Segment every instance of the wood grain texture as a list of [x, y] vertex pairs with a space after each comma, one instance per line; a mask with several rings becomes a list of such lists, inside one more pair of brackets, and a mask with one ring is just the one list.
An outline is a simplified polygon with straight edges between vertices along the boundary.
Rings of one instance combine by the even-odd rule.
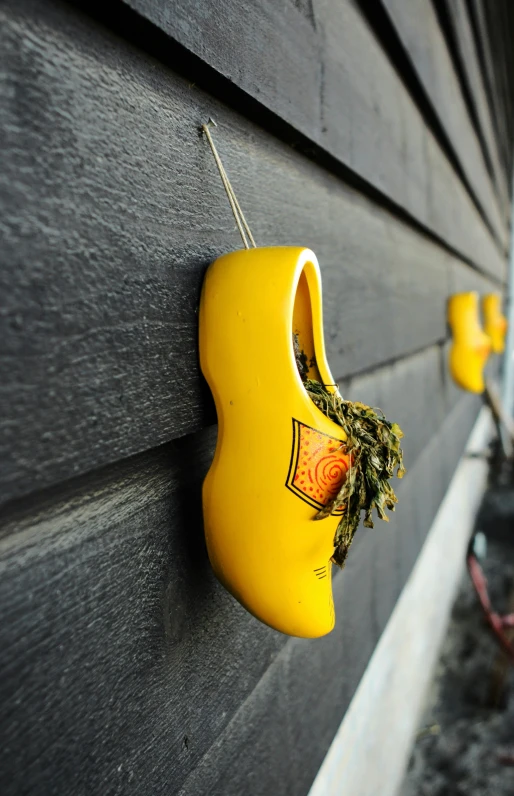
[[382, 0], [405, 48], [420, 81], [447, 135], [453, 151], [461, 166], [472, 189], [503, 247], [508, 247], [508, 228], [505, 220], [508, 215], [508, 206], [501, 207], [465, 103], [449, 51], [441, 30], [432, 4], [426, 0]]
[[204, 269], [216, 256], [240, 245], [209, 148], [197, 135], [197, 126], [212, 113], [220, 123], [217, 143], [259, 244], [308, 244], [317, 254], [322, 265], [325, 297], [325, 329], [330, 362], [337, 379], [363, 371], [444, 340], [446, 334], [445, 303], [453, 270], [461, 267], [475, 280], [475, 271], [335, 178], [66, 6], [27, 1], [2, 9], [3, 168], [0, 172], [1, 231], [2, 235], [0, 427], [1, 494], [4, 501], [153, 447], [214, 422], [213, 404], [200, 378], [197, 359], [197, 308]]
[[401, 505], [389, 526], [360, 531], [345, 572], [334, 580], [338, 620], [334, 633], [315, 642], [286, 638], [253, 620], [215, 581], [205, 556], [198, 490], [213, 451], [214, 435], [210, 430], [178, 441], [46, 494], [3, 515], [0, 545], [0, 604], [2, 608], [2, 644], [0, 648], [0, 692], [2, 697], [0, 788], [5, 796], [23, 794], [180, 794], [193, 796], [306, 792], [337, 728], [437, 510], [478, 409], [476, 398], [461, 396], [439, 429], [423, 427], [428, 442], [400, 486]]
[[469, 259], [483, 266], [494, 263], [499, 267], [500, 254], [476, 207], [431, 132], [426, 128], [423, 118], [395, 70], [352, 1], [319, 0], [307, 10], [286, 0], [262, 0], [242, 4], [236, 0], [205, 0], [200, 4], [192, 0], [181, 0], [170, 5], [164, 0], [127, 0], [127, 4], [170, 36], [170, 46], [176, 41], [361, 177]]
[[472, 28], [466, 3], [456, 0], [438, 0], [447, 10], [454, 34], [457, 50], [457, 54], [461, 61], [463, 68], [462, 74], [468, 89], [491, 167], [495, 182], [502, 198], [504, 206], [508, 207], [508, 199], [510, 192], [509, 179], [510, 175], [506, 174], [500, 158], [498, 144], [491, 117], [491, 111], [481, 72]]

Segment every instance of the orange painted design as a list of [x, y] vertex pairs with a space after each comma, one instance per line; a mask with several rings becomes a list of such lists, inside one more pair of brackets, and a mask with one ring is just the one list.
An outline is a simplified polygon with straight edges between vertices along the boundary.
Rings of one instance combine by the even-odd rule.
[[293, 447], [288, 480], [286, 484], [288, 488], [315, 508], [322, 508], [333, 498], [337, 495], [344, 481], [349, 467], [350, 457], [345, 451], [344, 442], [307, 426], [293, 419]]

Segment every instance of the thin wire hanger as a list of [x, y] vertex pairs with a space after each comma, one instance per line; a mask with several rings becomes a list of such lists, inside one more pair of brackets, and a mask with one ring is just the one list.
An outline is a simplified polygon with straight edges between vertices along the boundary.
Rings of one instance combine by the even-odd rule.
[[257, 246], [253, 236], [236, 196], [215, 145], [209, 127], [212, 126], [217, 127], [216, 123], [210, 116], [208, 122], [202, 125], [202, 131], [206, 136], [212, 151], [224, 187], [241, 237], [246, 250], [250, 248], [250, 243], [255, 249]]

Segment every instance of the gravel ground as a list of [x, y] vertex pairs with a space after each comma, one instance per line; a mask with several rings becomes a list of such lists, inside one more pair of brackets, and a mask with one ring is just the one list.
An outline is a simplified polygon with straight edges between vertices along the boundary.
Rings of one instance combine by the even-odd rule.
[[[466, 572], [454, 607], [449, 627], [400, 796], [514, 796], [514, 667], [509, 664], [486, 626], [477, 598]], [[514, 474], [504, 468], [497, 472], [486, 496], [477, 523], [477, 529], [483, 531], [487, 538], [487, 555], [482, 565], [488, 579], [489, 591], [494, 608], [501, 613], [514, 612]]]

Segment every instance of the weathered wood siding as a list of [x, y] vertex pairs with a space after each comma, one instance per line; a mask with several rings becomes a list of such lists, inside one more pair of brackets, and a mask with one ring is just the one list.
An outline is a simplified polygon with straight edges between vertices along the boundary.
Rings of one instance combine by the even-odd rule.
[[[480, 407], [480, 401], [455, 389], [447, 374], [446, 298], [457, 289], [502, 290], [506, 280], [513, 125], [511, 66], [512, 8], [505, 2], [405, 0], [366, 2], [315, 0], [119, 0], [108, 3], [55, 0], [7, 0], [0, 6], [0, 233], [0, 515], [0, 668], [1, 714], [0, 787], [2, 794], [306, 794], [430, 527]], [[205, 268], [215, 257], [240, 245], [210, 151], [197, 130], [210, 114], [218, 121], [217, 143], [259, 245], [302, 244], [316, 251], [323, 270], [326, 338], [330, 363], [346, 394], [379, 406], [404, 427], [408, 475], [399, 487], [400, 506], [390, 525], [360, 531], [345, 572], [335, 577], [337, 628], [319, 641], [290, 640], [253, 620], [219, 585], [210, 571], [203, 540], [200, 489], [216, 443], [215, 411], [197, 364], [197, 307]]]

